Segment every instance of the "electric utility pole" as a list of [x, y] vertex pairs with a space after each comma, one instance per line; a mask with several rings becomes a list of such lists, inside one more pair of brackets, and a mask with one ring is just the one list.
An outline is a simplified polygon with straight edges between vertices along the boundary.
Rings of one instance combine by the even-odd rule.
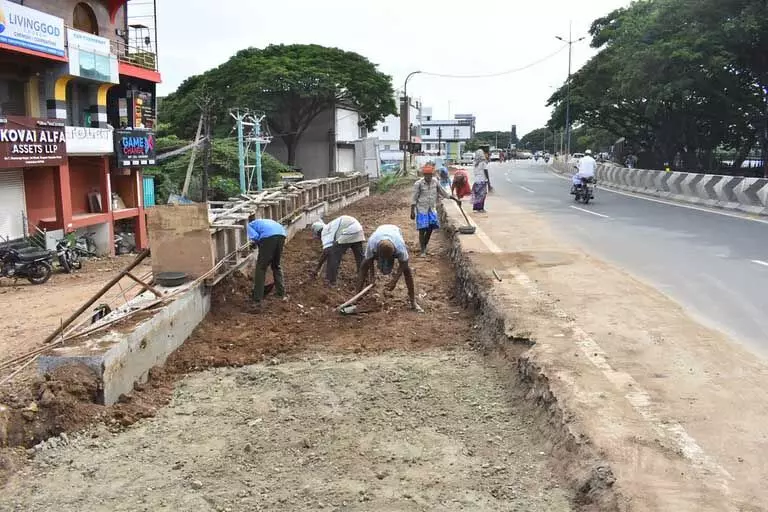
[[[246, 109], [230, 109], [230, 115], [235, 121], [238, 140], [240, 187], [242, 195], [251, 192], [254, 174], [256, 178], [256, 187], [258, 191], [263, 190], [262, 155], [262, 144], [267, 145], [272, 139], [261, 136], [261, 123], [265, 116], [256, 114]], [[251, 164], [251, 148], [255, 149], [255, 157], [254, 164]]]
[[209, 172], [210, 172], [212, 144], [212, 134], [213, 112], [214, 100], [211, 94], [207, 92], [202, 92], [198, 98], [198, 105], [202, 112], [203, 120], [204, 142], [203, 165], [201, 184], [201, 198], [202, 202], [207, 203], [208, 199]]
[[569, 27], [569, 36], [567, 40], [560, 36], [556, 36], [557, 39], [562, 41], [569, 45], [568, 58], [568, 68], [567, 89], [566, 112], [565, 128], [566, 132], [566, 154], [571, 155], [571, 122], [570, 118], [571, 96], [571, 85], [572, 63], [572, 48], [573, 44], [583, 41], [587, 37], [582, 37], [576, 40], [573, 40], [572, 35], [572, 22]]

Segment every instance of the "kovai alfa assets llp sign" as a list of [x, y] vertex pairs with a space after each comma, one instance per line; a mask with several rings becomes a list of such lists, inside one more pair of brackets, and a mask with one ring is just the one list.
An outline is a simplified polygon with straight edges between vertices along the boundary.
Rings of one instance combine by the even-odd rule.
[[0, 118], [0, 168], [17, 168], [39, 166], [53, 166], [60, 165], [66, 157], [65, 127], [62, 121], [23, 117], [10, 116], [6, 118]]
[[65, 35], [63, 19], [4, 0], [0, 0], [0, 43], [16, 47], [35, 51], [60, 57], [65, 56]]

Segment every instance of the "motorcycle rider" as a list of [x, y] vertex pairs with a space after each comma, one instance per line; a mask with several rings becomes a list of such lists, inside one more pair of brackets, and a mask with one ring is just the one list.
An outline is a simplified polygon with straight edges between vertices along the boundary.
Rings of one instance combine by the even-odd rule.
[[575, 194], [577, 188], [582, 186], [583, 183], [587, 182], [591, 182], [594, 178], [597, 162], [593, 157], [591, 149], [587, 149], [579, 164], [578, 172], [573, 176], [571, 194]]

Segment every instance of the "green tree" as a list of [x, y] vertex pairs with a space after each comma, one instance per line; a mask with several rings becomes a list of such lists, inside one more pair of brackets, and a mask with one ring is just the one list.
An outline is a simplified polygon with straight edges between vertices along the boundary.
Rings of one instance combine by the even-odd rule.
[[[238, 148], [237, 141], [231, 138], [214, 139], [212, 146], [209, 185], [212, 200], [225, 200], [240, 193]], [[159, 165], [145, 169], [146, 176], [154, 176], [158, 203], [166, 203], [170, 194], [181, 194], [192, 151], [188, 152], [161, 161]], [[290, 168], [283, 164], [267, 153], [262, 153], [262, 173], [264, 184], [268, 187], [277, 185], [280, 180], [280, 173], [289, 172]], [[192, 200], [201, 200], [201, 180], [203, 160], [198, 153], [194, 166], [189, 195]], [[186, 146], [191, 142], [172, 135], [156, 139], [156, 147], [159, 154]]]
[[[234, 107], [247, 108], [266, 113], [266, 123], [272, 135], [281, 139], [286, 145], [289, 165], [295, 165], [296, 151], [303, 135], [314, 119], [322, 112], [340, 105], [357, 110], [361, 116], [361, 123], [369, 129], [388, 115], [397, 113], [391, 77], [379, 71], [375, 64], [357, 53], [315, 45], [272, 45], [263, 49], [251, 48], [240, 51], [226, 62], [218, 67], [186, 80], [177, 91], [164, 99], [162, 121], [170, 123], [176, 136], [192, 139], [199, 115], [195, 99], [203, 88], [213, 91], [219, 101], [215, 117], [220, 120], [228, 119], [228, 108]], [[229, 132], [230, 123], [220, 122], [216, 132], [222, 136]]]
[[[600, 129], [616, 137], [625, 137], [632, 151], [639, 154], [642, 165], [659, 167], [665, 162], [679, 160], [682, 167], [692, 170], [705, 168], [718, 149], [731, 149], [737, 152], [737, 166], [755, 144], [756, 126], [765, 126], [765, 74], [760, 75], [760, 59], [765, 59], [766, 23], [765, 1], [759, 0], [736, 0], [691, 2], [686, 0], [646, 0], [613, 12], [595, 21], [591, 27], [592, 45], [601, 51], [571, 78], [571, 119], [592, 129]], [[549, 127], [564, 126], [567, 89], [565, 85], [550, 98], [549, 104], [555, 107]]]

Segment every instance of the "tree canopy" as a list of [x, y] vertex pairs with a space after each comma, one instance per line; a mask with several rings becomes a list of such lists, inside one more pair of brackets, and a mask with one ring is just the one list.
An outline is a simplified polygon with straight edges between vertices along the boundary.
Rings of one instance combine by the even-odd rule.
[[248, 108], [265, 114], [266, 126], [273, 136], [282, 139], [288, 150], [288, 165], [294, 165], [297, 146], [309, 125], [321, 112], [339, 105], [357, 110], [361, 116], [362, 123], [369, 129], [389, 114], [397, 114], [391, 77], [379, 71], [376, 65], [357, 53], [315, 45], [272, 45], [263, 49], [251, 48], [242, 50], [218, 67], [185, 80], [177, 90], [163, 100], [162, 121], [169, 123], [172, 133], [181, 138], [192, 139], [200, 116], [197, 99], [203, 90], [211, 91], [217, 99], [214, 115], [219, 121], [215, 133], [222, 136], [229, 133], [231, 126], [228, 110], [232, 108]]
[[[616, 138], [625, 137], [630, 150], [638, 153], [641, 165], [659, 166], [668, 161], [686, 170], [712, 170], [713, 152], [730, 150], [734, 156], [733, 166], [737, 169], [754, 148], [766, 148], [766, 101], [768, 95], [768, 3], [762, 0], [642, 0], [593, 21], [590, 31], [593, 46], [601, 51], [571, 78], [571, 111], [573, 120], [591, 128], [604, 130]], [[565, 124], [567, 86], [563, 86], [548, 101], [555, 108], [548, 127], [559, 129]]]

